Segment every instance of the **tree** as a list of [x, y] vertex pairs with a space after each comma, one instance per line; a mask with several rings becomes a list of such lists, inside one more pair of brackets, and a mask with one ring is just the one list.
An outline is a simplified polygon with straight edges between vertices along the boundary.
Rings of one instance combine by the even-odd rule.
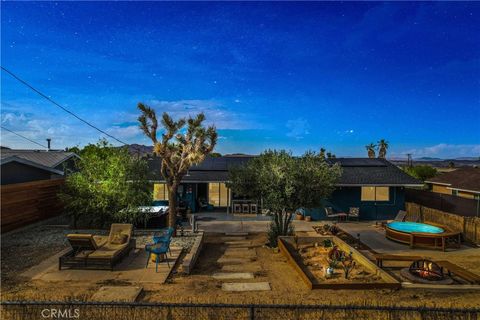
[[138, 108], [142, 113], [138, 119], [140, 127], [147, 137], [152, 140], [154, 148], [154, 153], [161, 158], [161, 166], [160, 171], [165, 180], [168, 191], [169, 207], [169, 216], [168, 220], [169, 226], [175, 228], [176, 224], [177, 202], [177, 191], [183, 177], [191, 166], [202, 162], [213, 150], [217, 141], [217, 133], [214, 126], [210, 126], [206, 128], [202, 125], [205, 119], [203, 112], [193, 118], [189, 117], [188, 119], [182, 118], [175, 122], [167, 113], [163, 113], [161, 123], [164, 130], [160, 139], [157, 139], [158, 122], [155, 111], [146, 105], [139, 103]]
[[77, 170], [66, 177], [65, 185], [59, 195], [67, 212], [72, 218], [73, 225], [76, 229], [80, 218], [87, 219], [89, 225], [103, 227], [108, 223], [113, 221], [134, 223], [139, 219], [141, 214], [135, 209], [139, 206], [147, 204], [151, 201], [152, 196], [147, 176], [148, 172], [147, 163], [143, 160], [129, 155], [127, 149], [114, 147], [105, 140], [101, 140], [96, 144], [90, 144], [77, 151], [80, 157], [75, 163]]
[[366, 149], [368, 153], [368, 157], [371, 158], [375, 158], [375, 151], [376, 145], [374, 143], [370, 143], [370, 144], [365, 146]]
[[382, 158], [384, 159], [386, 158], [387, 150], [389, 146], [387, 141], [385, 139], [381, 139], [381, 140], [377, 142], [378, 150], [378, 158]]
[[252, 159], [244, 166], [232, 168], [229, 173], [229, 182], [227, 186], [236, 194], [252, 199], [262, 200], [263, 205], [262, 209], [267, 209], [273, 213], [269, 234], [270, 244], [276, 247], [278, 235], [290, 235], [293, 231], [291, 225], [292, 216], [298, 208], [310, 209], [322, 206], [322, 200], [329, 197], [334, 188], [335, 183], [340, 176], [342, 170], [338, 164], [330, 165], [320, 155], [313, 152], [307, 152], [301, 157], [294, 157], [287, 151], [267, 150], [258, 157]]
[[434, 177], [437, 173], [437, 170], [433, 167], [429, 165], [418, 165], [416, 166], [408, 167], [404, 167], [403, 170], [415, 178], [420, 179], [418, 180], [424, 181]]

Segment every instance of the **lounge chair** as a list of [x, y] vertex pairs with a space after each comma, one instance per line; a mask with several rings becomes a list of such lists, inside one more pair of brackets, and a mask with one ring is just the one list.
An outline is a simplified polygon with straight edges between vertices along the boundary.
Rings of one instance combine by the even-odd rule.
[[339, 220], [343, 218], [344, 219], [348, 218], [347, 217], [347, 214], [342, 212], [334, 213], [332, 207], [325, 207], [326, 217], [329, 218], [336, 218]]
[[67, 268], [78, 269], [106, 269], [113, 270], [114, 266], [136, 246], [135, 240], [132, 236], [133, 226], [130, 224], [112, 224], [109, 236], [94, 236], [90, 234], [71, 234], [67, 235], [67, 239], [73, 249], [59, 258], [59, 269]]
[[387, 220], [386, 224], [387, 223], [393, 222], [395, 221], [399, 222], [403, 222], [405, 221], [407, 212], [403, 210], [399, 210], [399, 211], [396, 216], [393, 220]]
[[353, 218], [354, 219], [359, 220], [359, 216], [360, 208], [358, 207], [351, 207], [350, 206], [349, 211], [347, 218], [349, 220]]

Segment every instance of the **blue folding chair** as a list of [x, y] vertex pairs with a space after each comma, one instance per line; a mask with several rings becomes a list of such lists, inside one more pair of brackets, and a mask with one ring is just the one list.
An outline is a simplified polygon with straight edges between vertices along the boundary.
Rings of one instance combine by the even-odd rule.
[[167, 255], [167, 253], [169, 249], [169, 242], [166, 243], [164, 242], [156, 244], [148, 244], [145, 246], [145, 250], [149, 253], [148, 255], [146, 267], [147, 269], [151, 256], [151, 254], [156, 254], [156, 272], [158, 272], [158, 264], [160, 259], [160, 255], [163, 255], [165, 260], [166, 260], [168, 267], [170, 267]]

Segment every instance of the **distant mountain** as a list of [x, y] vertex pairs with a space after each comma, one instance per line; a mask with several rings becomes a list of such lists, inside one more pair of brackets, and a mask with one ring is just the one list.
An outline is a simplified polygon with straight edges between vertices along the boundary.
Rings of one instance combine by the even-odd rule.
[[430, 157], [422, 157], [418, 158], [414, 158], [414, 161], [442, 161], [445, 159]]
[[130, 154], [138, 154], [142, 156], [146, 155], [150, 155], [153, 154], [153, 146], [148, 146], [137, 144], [131, 144], [127, 146], [125, 146], [127, 147]]

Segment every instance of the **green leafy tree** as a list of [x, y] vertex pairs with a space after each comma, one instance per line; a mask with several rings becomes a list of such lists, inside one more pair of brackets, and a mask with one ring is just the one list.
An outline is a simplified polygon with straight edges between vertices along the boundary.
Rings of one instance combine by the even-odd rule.
[[204, 127], [203, 124], [205, 117], [202, 112], [195, 117], [186, 119], [182, 118], [175, 122], [167, 113], [163, 113], [161, 123], [164, 130], [160, 138], [157, 138], [158, 122], [156, 114], [153, 109], [146, 105], [139, 103], [137, 108], [142, 112], [138, 119], [140, 127], [147, 137], [151, 139], [154, 146], [154, 153], [161, 158], [161, 166], [160, 171], [165, 180], [168, 191], [169, 207], [169, 226], [175, 228], [176, 224], [177, 200], [177, 191], [182, 179], [190, 167], [203, 161], [213, 150], [217, 141], [217, 133], [214, 126]]
[[409, 167], [404, 167], [403, 170], [410, 175], [422, 181], [424, 181], [434, 177], [437, 175], [437, 170], [433, 167], [429, 165], [419, 165], [415, 166]]
[[139, 158], [130, 156], [126, 148], [115, 148], [105, 140], [101, 140], [96, 144], [90, 144], [78, 151], [80, 158], [76, 160], [77, 171], [67, 176], [65, 185], [59, 195], [67, 212], [72, 218], [75, 229], [80, 218], [85, 219], [91, 225], [103, 227], [110, 222], [134, 222], [141, 218], [142, 213], [134, 208], [150, 203], [152, 197], [150, 185], [147, 178], [148, 170], [147, 163]]
[[308, 152], [300, 157], [294, 157], [287, 151], [268, 150], [251, 160], [244, 166], [232, 168], [229, 173], [229, 181], [228, 186], [236, 194], [253, 199], [261, 200], [263, 208], [273, 213], [269, 234], [269, 241], [272, 246], [277, 246], [277, 236], [293, 234], [293, 229], [291, 224], [292, 216], [297, 209], [302, 208], [309, 209], [320, 207], [323, 199], [328, 198], [333, 191], [335, 183], [342, 173], [339, 165], [329, 165], [322, 156], [313, 152]]

